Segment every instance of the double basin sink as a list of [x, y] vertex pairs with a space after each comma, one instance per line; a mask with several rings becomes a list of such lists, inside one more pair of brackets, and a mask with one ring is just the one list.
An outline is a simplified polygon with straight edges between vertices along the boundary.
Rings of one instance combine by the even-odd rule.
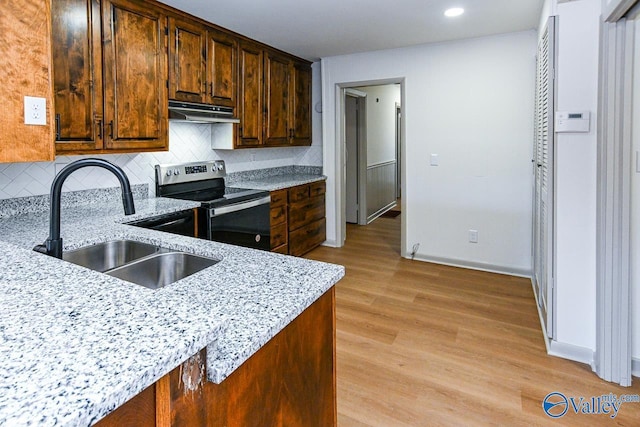
[[63, 252], [63, 260], [130, 282], [152, 289], [157, 289], [168, 285], [198, 272], [217, 263], [217, 260], [184, 252], [173, 250], [150, 244], [131, 240], [113, 240], [69, 251]]

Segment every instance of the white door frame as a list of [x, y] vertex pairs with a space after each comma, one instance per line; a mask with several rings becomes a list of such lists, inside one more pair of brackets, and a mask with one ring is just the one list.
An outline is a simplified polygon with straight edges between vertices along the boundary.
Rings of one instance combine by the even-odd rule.
[[[357, 187], [358, 206], [357, 224], [366, 226], [367, 222], [366, 178], [367, 164], [367, 137], [366, 104], [367, 96], [366, 92], [361, 91], [351, 88], [343, 88], [342, 100], [343, 112], [346, 101], [346, 97], [353, 97], [359, 99], [358, 108], [358, 130], [357, 153], [358, 162], [357, 171]], [[345, 206], [344, 210], [346, 219], [346, 164], [347, 160], [346, 155], [346, 137], [345, 114], [343, 114], [341, 123], [342, 133], [341, 145], [343, 154], [345, 157], [344, 163], [345, 191]]]

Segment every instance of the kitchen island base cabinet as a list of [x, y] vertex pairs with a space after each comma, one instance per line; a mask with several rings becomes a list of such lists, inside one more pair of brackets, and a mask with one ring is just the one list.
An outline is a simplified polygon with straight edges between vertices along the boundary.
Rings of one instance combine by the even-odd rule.
[[208, 426], [216, 427], [269, 426], [288, 426], [323, 427], [336, 425], [335, 376], [335, 296], [333, 287], [313, 304], [219, 385], [207, 382]]
[[220, 384], [206, 382], [206, 350], [201, 351], [100, 421], [96, 425], [100, 427], [179, 426], [207, 427], [286, 426], [323, 427], [337, 425], [336, 400], [335, 354], [335, 291], [334, 286], [309, 307], [245, 362]]

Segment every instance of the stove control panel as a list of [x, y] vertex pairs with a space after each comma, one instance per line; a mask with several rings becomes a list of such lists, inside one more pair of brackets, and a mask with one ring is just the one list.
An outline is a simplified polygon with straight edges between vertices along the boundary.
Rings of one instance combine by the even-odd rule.
[[226, 176], [226, 168], [223, 160], [196, 162], [181, 164], [168, 164], [155, 166], [156, 176], [156, 181], [158, 185], [164, 185], [197, 181], [218, 178], [222, 178]]

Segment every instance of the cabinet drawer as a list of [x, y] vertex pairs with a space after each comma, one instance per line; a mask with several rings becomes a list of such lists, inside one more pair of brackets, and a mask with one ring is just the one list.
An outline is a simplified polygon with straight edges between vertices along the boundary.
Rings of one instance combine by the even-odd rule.
[[271, 233], [270, 242], [271, 248], [277, 247], [287, 243], [288, 237], [287, 231], [287, 227], [286, 222], [282, 224], [274, 227], [273, 225], [271, 228]]
[[285, 205], [287, 204], [287, 189], [283, 189], [281, 190], [273, 191], [270, 193], [271, 197], [271, 206], [272, 208]]
[[321, 182], [316, 182], [309, 185], [310, 189], [309, 191], [310, 197], [313, 197], [325, 194], [326, 190], [326, 185], [324, 181], [319, 181]]
[[270, 210], [270, 224], [272, 227], [286, 222], [287, 218], [287, 209], [286, 204], [278, 207], [272, 207]]
[[325, 217], [325, 204], [324, 195], [317, 196], [310, 199], [294, 203], [290, 205], [289, 216], [289, 230], [291, 231], [324, 217]]
[[326, 239], [326, 222], [324, 217], [311, 223], [290, 233], [289, 246], [290, 254], [296, 256], [300, 256], [324, 242]]
[[309, 185], [304, 185], [295, 187], [289, 189], [288, 192], [289, 203], [292, 203], [307, 199], [309, 196]]

